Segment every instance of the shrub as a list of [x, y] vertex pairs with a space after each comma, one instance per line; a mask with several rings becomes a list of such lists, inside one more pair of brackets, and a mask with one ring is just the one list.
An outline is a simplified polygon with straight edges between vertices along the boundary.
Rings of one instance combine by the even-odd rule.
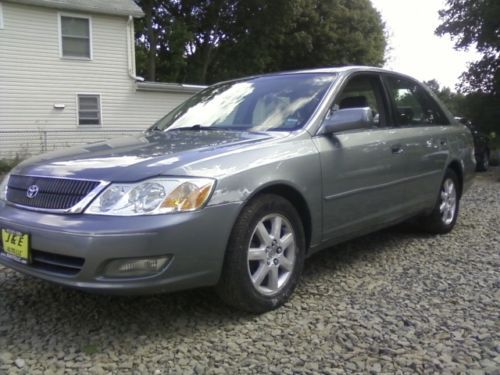
[[4, 174], [8, 172], [14, 167], [21, 162], [21, 159], [19, 158], [15, 158], [13, 159], [0, 159], [0, 174]]

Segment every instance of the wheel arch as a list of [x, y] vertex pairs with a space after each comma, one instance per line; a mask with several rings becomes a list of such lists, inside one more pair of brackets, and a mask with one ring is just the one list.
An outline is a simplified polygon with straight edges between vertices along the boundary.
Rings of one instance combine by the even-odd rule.
[[248, 196], [240, 211], [244, 209], [250, 202], [259, 196], [265, 194], [273, 194], [278, 195], [288, 200], [297, 211], [302, 221], [306, 243], [306, 251], [308, 251], [312, 238], [312, 229], [313, 225], [312, 221], [312, 217], [309, 205], [301, 192], [295, 187], [285, 182], [277, 182], [262, 186], [258, 189]]
[[455, 172], [458, 178], [459, 186], [459, 197], [463, 196], [462, 195], [463, 189], [463, 178], [464, 180], [463, 169], [461, 164], [458, 160], [454, 160], [449, 163], [449, 164], [447, 168], [450, 169]]

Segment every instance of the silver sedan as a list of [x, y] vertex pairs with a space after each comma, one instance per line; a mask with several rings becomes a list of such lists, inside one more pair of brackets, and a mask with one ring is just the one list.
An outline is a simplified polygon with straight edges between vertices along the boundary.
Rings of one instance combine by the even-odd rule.
[[444, 234], [452, 229], [457, 219], [460, 197], [471, 183], [475, 164], [471, 133], [452, 116], [426, 87], [410, 77], [375, 68], [344, 67], [262, 75], [216, 84], [193, 96], [141, 135], [96, 143], [30, 158], [15, 168], [0, 186], [0, 263], [7, 267], [52, 282], [89, 291], [127, 294], [164, 292], [213, 285], [225, 303], [252, 312], [265, 312], [283, 304], [296, 288], [306, 256], [341, 242], [414, 217], [429, 233]]

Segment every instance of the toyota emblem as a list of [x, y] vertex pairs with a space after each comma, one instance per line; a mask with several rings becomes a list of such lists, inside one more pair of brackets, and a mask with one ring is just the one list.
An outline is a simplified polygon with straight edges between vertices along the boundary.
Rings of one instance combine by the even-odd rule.
[[38, 194], [39, 192], [39, 187], [36, 185], [31, 185], [28, 189], [26, 193], [26, 196], [31, 199], [35, 198]]

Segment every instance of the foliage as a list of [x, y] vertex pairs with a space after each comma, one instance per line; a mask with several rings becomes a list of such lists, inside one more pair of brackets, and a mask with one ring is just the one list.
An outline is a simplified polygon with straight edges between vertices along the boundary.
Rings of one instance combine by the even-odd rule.
[[208, 83], [250, 74], [281, 70], [348, 64], [383, 65], [386, 45], [383, 22], [369, 0], [203, 0], [140, 0], [138, 4], [143, 7], [147, 17], [137, 22], [136, 29], [138, 73], [154, 80], [201, 83]]
[[498, 96], [487, 95], [482, 93], [471, 93], [466, 96], [463, 105], [463, 110], [465, 117], [469, 118], [472, 122], [487, 134], [495, 133], [497, 137], [500, 136], [500, 97]]
[[468, 71], [463, 73], [462, 77], [463, 81], [460, 85], [461, 92], [479, 92], [500, 95], [500, 1], [496, 0], [446, 0], [447, 8], [438, 12], [443, 22], [436, 30], [437, 35], [449, 34], [455, 41], [456, 49], [466, 49], [474, 45], [483, 56], [482, 59], [469, 65]]
[[[500, 136], [500, 98], [495, 96], [482, 93], [472, 93], [465, 95], [453, 92], [447, 87], [440, 87], [439, 83], [434, 79], [424, 82], [438, 97], [447, 107], [454, 116], [465, 117], [487, 134]], [[492, 140], [492, 142], [498, 142], [498, 140]]]
[[448, 87], [440, 87], [439, 83], [434, 79], [428, 81], [424, 81], [424, 84], [428, 86], [436, 95], [440, 100], [450, 111], [454, 116], [465, 117], [464, 109], [464, 105], [465, 97], [463, 94], [454, 92]]
[[4, 174], [8, 172], [23, 160], [16, 158], [14, 159], [0, 159], [0, 175]]

